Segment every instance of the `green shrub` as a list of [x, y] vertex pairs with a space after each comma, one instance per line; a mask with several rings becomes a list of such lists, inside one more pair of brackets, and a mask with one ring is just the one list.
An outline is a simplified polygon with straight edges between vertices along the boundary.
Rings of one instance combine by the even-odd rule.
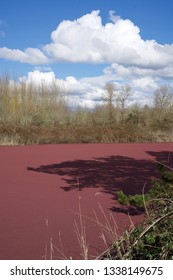
[[143, 208], [145, 205], [145, 218], [143, 222], [139, 225], [128, 231], [117, 241], [110, 247], [106, 254], [102, 256], [103, 258], [116, 259], [124, 259], [133, 260], [137, 259], [152, 260], [164, 260], [173, 259], [173, 172], [167, 169], [162, 165], [159, 166], [162, 176], [161, 180], [153, 180], [153, 186], [145, 195], [141, 195], [127, 196], [121, 191], [118, 192], [118, 196], [119, 202], [128, 205], [132, 205], [138, 207], [143, 204]]

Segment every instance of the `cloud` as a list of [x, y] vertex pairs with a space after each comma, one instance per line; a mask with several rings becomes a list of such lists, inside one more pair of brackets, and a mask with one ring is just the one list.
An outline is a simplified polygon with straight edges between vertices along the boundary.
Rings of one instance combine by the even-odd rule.
[[115, 23], [122, 18], [119, 17], [121, 16], [116, 15], [114, 10], [110, 10], [112, 11], [109, 11], [109, 17], [111, 21]]
[[[126, 60], [131, 61], [138, 56], [134, 47], [135, 43], [140, 40], [139, 33], [139, 29], [129, 20], [123, 20], [116, 16], [117, 20], [112, 23], [108, 23], [104, 26], [98, 11], [94, 11], [89, 14], [85, 15], [78, 19], [73, 21], [63, 21], [51, 35], [52, 42], [44, 46], [44, 50], [46, 54], [55, 60], [59, 61], [60, 60], [74, 62], [99, 63], [111, 63], [115, 61], [120, 62], [125, 62]], [[111, 11], [111, 17], [113, 20], [113, 14]]]
[[16, 49], [12, 50], [5, 47], [4, 48], [0, 48], [0, 58], [5, 58], [3, 59], [14, 61], [18, 61], [22, 63], [37, 64], [46, 64], [48, 63], [48, 59], [40, 49], [32, 48], [28, 48], [23, 51]]
[[23, 79], [28, 83], [29, 83], [33, 82], [36, 85], [42, 85], [40, 84], [44, 83], [48, 85], [56, 80], [55, 75], [56, 74], [52, 71], [46, 72], [42, 72], [38, 70], [34, 70], [33, 72], [29, 72], [27, 76], [21, 77], [20, 80], [24, 80]]
[[22, 51], [18, 49], [14, 49], [12, 50], [5, 47], [1, 48], [0, 49], [0, 58], [13, 61], [18, 61], [22, 63], [27, 63], [35, 65], [36, 64], [46, 64], [48, 63], [48, 59], [40, 49], [34, 48], [28, 48], [23, 51]]
[[[128, 84], [133, 88], [134, 94], [130, 104], [137, 102], [144, 104], [149, 102], [151, 95], [158, 85], [168, 82], [173, 88], [173, 44], [167, 44], [163, 45], [159, 44], [154, 40], [143, 40], [140, 34], [140, 30], [130, 19], [123, 19], [112, 11], [109, 12], [109, 16], [110, 22], [103, 25], [99, 10], [85, 15], [75, 20], [63, 20], [52, 33], [50, 43], [44, 45], [40, 48], [28, 48], [24, 50], [16, 49], [0, 48], [0, 58], [36, 65], [35, 71], [31, 72], [25, 77], [28, 82], [32, 80], [37, 84], [43, 81], [49, 85], [52, 81], [69, 92], [69, 99], [72, 106], [80, 105], [84, 107], [87, 106], [91, 108], [100, 102], [104, 87], [107, 82], [115, 82], [118, 87], [124, 84]], [[105, 63], [109, 65], [103, 69], [103, 74], [97, 77], [84, 77], [80, 79], [70, 76], [63, 79], [58, 79], [48, 66], [61, 61], [72, 63], [100, 64]]]
[[42, 72], [51, 72], [52, 70], [53, 69], [49, 66], [43, 66], [45, 65], [41, 66], [36, 66], [35, 65], [34, 70]]
[[56, 61], [80, 62], [85, 63], [117, 63], [125, 65], [133, 65], [152, 68], [155, 67], [161, 67], [173, 63], [173, 45], [160, 45], [154, 40], [143, 40], [140, 35], [140, 30], [130, 19], [122, 19], [112, 11], [110, 11], [109, 16], [112, 22], [103, 25], [102, 22], [99, 11], [93, 11], [89, 14], [85, 15], [78, 19], [73, 21], [65, 20], [60, 23], [55, 31], [52, 32], [51, 36], [52, 42], [43, 47], [44, 52], [52, 59]]
[[151, 68], [136, 66], [131, 65], [127, 66], [122, 65], [120, 64], [114, 63], [104, 69], [104, 71], [105, 75], [116, 78], [118, 80], [126, 80], [124, 79], [130, 80], [134, 78], [146, 77], [151, 77], [157, 79], [172, 79], [173, 77], [173, 67], [172, 65], [168, 66], [170, 65], [160, 68]]
[[140, 34], [140, 30], [130, 19], [123, 19], [112, 11], [109, 12], [109, 17], [111, 21], [103, 25], [99, 9], [83, 16], [75, 20], [63, 20], [52, 33], [51, 36], [51, 42], [43, 46], [39, 49], [35, 48], [28, 48], [23, 51], [18, 49], [16, 50], [9, 49], [5, 47], [0, 49], [0, 58], [18, 61], [37, 65], [47, 63], [51, 64], [57, 62], [62, 61], [74, 63], [88, 63], [92, 64], [105, 63], [111, 64], [116, 63], [128, 66], [129, 65], [150, 68], [164, 67], [167, 65], [173, 65], [173, 45], [160, 45], [154, 40], [143, 40]]

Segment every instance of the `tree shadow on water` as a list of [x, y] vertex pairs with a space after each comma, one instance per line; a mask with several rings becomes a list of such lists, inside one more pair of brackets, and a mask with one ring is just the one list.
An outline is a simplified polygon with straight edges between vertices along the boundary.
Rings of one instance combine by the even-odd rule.
[[170, 151], [162, 151], [158, 152], [152, 151], [146, 151], [146, 153], [153, 157], [157, 163], [166, 164], [164, 165], [168, 166], [168, 168], [173, 168], [173, 151], [172, 153], [171, 148], [173, 148], [173, 145], [170, 145]]
[[114, 206], [109, 209], [113, 212], [119, 213], [123, 213], [131, 216], [139, 215], [143, 213], [144, 211], [144, 209], [140, 207], [130, 206], [124, 206], [122, 205], [120, 209], [120, 207], [116, 207]]
[[[61, 177], [65, 181], [65, 186], [61, 186], [62, 190], [67, 192], [73, 190], [81, 191], [86, 188], [101, 188], [101, 192], [110, 194], [115, 201], [117, 198], [116, 191], [122, 190], [126, 195], [141, 194], [143, 190], [146, 192], [152, 187], [151, 180], [155, 178], [160, 178], [160, 174], [156, 167], [158, 162], [173, 166], [173, 153], [169, 151], [158, 152], [146, 151], [149, 156], [149, 159], [135, 159], [130, 157], [120, 156], [112, 156], [96, 158], [92, 158], [91, 160], [81, 160], [81, 159], [39, 166], [40, 167], [28, 167], [27, 170], [31, 171], [57, 175]], [[115, 204], [116, 205], [109, 209], [113, 212], [119, 212], [133, 216], [141, 214], [141, 210], [134, 207], [125, 207]]]
[[[55, 174], [61, 176], [65, 182], [65, 186], [60, 186], [64, 191], [79, 190], [81, 191], [85, 188], [101, 188], [103, 193], [104, 192], [112, 195], [112, 198], [116, 199], [116, 191], [121, 190], [126, 194], [141, 194], [143, 188], [146, 184], [145, 191], [147, 191], [151, 186], [151, 179], [155, 178], [160, 176], [158, 171], [156, 167], [157, 163], [151, 160], [143, 159], [140, 160], [128, 157], [120, 156], [107, 156], [109, 157], [95, 158], [88, 160], [78, 160], [66, 161], [59, 163], [55, 163], [53, 164], [40, 166], [35, 168], [33, 167], [26, 168], [30, 171], [41, 172], [51, 174]], [[157, 161], [159, 157], [155, 152], [154, 156]], [[146, 152], [149, 154], [153, 156], [152, 152]], [[162, 152], [162, 159], [164, 156]]]

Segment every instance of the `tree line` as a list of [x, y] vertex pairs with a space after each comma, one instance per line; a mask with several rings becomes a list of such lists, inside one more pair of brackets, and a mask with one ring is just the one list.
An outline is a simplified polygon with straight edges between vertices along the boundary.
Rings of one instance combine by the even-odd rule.
[[123, 85], [118, 89], [114, 83], [107, 83], [104, 88], [103, 92], [101, 105], [97, 105], [91, 110], [78, 106], [74, 111], [70, 106], [68, 99], [68, 93], [54, 83], [47, 85], [44, 82], [36, 86], [33, 82], [27, 83], [24, 79], [18, 83], [9, 79], [7, 75], [0, 78], [0, 144], [17, 143], [17, 144], [40, 143], [78, 143], [101, 142], [135, 142], [172, 141], [173, 123], [173, 94], [168, 85], [162, 85], [156, 89], [152, 95], [152, 106], [145, 105], [143, 106], [136, 104], [129, 106], [129, 100], [133, 98], [133, 89], [128, 85]]

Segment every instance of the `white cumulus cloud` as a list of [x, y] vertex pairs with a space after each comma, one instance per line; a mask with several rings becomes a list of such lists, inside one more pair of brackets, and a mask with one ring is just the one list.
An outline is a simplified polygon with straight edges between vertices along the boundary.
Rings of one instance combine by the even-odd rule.
[[173, 65], [173, 44], [162, 45], [153, 40], [142, 40], [139, 27], [134, 24], [130, 19], [123, 19], [110, 10], [109, 17], [111, 21], [103, 25], [99, 9], [83, 16], [75, 20], [63, 20], [51, 34], [51, 41], [39, 49], [37, 48], [28, 48], [23, 51], [19, 49], [0, 48], [0, 58], [40, 65], [38, 64], [54, 63], [59, 61], [63, 61], [75, 63], [116, 63], [126, 65], [131, 65], [150, 68], [163, 67], [167, 65]]
[[23, 51], [22, 51], [18, 49], [12, 49], [14, 50], [4, 47], [2, 48], [0, 48], [0, 58], [13, 61], [18, 61], [22, 63], [27, 63], [35, 65], [36, 64], [44, 64], [48, 63], [48, 59], [45, 55], [40, 49], [36, 48], [28, 48]]
[[36, 70], [32, 72], [29, 72], [27, 76], [19, 78], [21, 79], [19, 80], [23, 80], [23, 79], [28, 83], [32, 83], [32, 81], [35, 85], [39, 85], [43, 83], [44, 83], [48, 85], [55, 81], [56, 80], [55, 73], [52, 71], [46, 72], [42, 72], [38, 70]]
[[161, 67], [173, 63], [173, 45], [160, 45], [154, 40], [143, 40], [140, 35], [140, 30], [130, 19], [122, 19], [118, 16], [115, 15], [113, 11], [110, 11], [110, 18], [112, 22], [103, 25], [100, 15], [100, 11], [93, 11], [89, 14], [85, 15], [78, 19], [73, 21], [67, 20], [62, 21], [58, 26], [57, 29], [52, 32], [51, 36], [52, 42], [43, 47], [44, 52], [52, 59], [55, 61], [82, 62], [89, 63], [118, 63], [128, 65], [133, 65], [149, 67]]

